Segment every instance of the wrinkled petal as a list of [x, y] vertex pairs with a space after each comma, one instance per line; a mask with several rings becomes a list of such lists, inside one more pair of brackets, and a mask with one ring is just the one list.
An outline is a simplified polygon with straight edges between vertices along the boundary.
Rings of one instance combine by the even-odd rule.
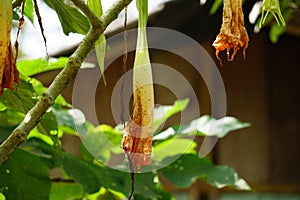
[[4, 88], [7, 88], [14, 89], [14, 82], [19, 83], [19, 74], [16, 67], [15, 59], [13, 54], [12, 49], [10, 38], [10, 34], [12, 22], [12, 8], [11, 1], [9, 0], [3, 0], [1, 1], [0, 2], [0, 24], [1, 22], [0, 31], [0, 96], [4, 92]]
[[[222, 62], [219, 56], [219, 52], [225, 50], [227, 51], [227, 61], [233, 61], [236, 54], [239, 49], [243, 47], [243, 55], [245, 60], [246, 50], [248, 46], [248, 42], [249, 40], [248, 35], [246, 29], [244, 25], [244, 17], [242, 9], [242, 4], [241, 0], [224, 0], [223, 9], [223, 22], [221, 27], [220, 32], [217, 36], [213, 44], [216, 50], [216, 56], [222, 66]], [[230, 56], [231, 49], [234, 50]]]

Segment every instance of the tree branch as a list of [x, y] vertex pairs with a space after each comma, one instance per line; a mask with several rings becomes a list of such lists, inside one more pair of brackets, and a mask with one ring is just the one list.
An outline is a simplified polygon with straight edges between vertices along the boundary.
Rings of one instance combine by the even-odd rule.
[[133, 0], [118, 0], [105, 14], [98, 19], [89, 8], [85, 4], [82, 0], [72, 0], [76, 6], [81, 9], [84, 14], [86, 15], [91, 23], [91, 28], [74, 53], [71, 55], [67, 64], [64, 68], [57, 76], [38, 102], [35, 105], [26, 115], [23, 121], [16, 128], [10, 135], [0, 146], [0, 166], [8, 157], [19, 145], [25, 141], [27, 137], [30, 132], [39, 122], [42, 117], [53, 104], [58, 95], [65, 89], [70, 81], [74, 78], [87, 55], [94, 47], [95, 43], [98, 39], [100, 35], [104, 32], [106, 28], [111, 22], [117, 18], [122, 9], [129, 4]]

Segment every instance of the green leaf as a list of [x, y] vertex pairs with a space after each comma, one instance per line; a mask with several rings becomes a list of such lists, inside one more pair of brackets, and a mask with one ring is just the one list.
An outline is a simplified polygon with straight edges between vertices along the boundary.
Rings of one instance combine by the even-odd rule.
[[38, 157], [20, 149], [16, 149], [9, 157], [0, 167], [0, 189], [3, 194], [9, 199], [27, 200], [28, 199], [41, 199], [39, 200], [48, 199], [49, 194], [51, 185], [49, 176], [48, 169], [42, 160]]
[[86, 195], [87, 199], [92, 200], [104, 199], [113, 200], [121, 200], [126, 198], [125, 195], [121, 194], [122, 193], [117, 193], [113, 191], [106, 189], [102, 187], [97, 193], [91, 194], [87, 196]]
[[6, 198], [0, 191], [0, 200], [6, 200]]
[[34, 90], [32, 86], [28, 81], [21, 78], [20, 83], [17, 90], [6, 90], [0, 98], [0, 100], [7, 108], [18, 111], [22, 113], [26, 114], [35, 103], [36, 101], [33, 97]]
[[[249, 190], [251, 189], [244, 179], [241, 179], [233, 169], [227, 166], [217, 166], [211, 163], [211, 161], [206, 158], [201, 158], [197, 155], [193, 154], [184, 154], [178, 159], [170, 165], [164, 168], [159, 171], [162, 175], [174, 184], [179, 187], [183, 187], [183, 188], [191, 186], [194, 181], [199, 178], [203, 179], [205, 181], [213, 186], [217, 188], [222, 188], [227, 186], [235, 189], [242, 190]], [[171, 157], [165, 160], [166, 163], [168, 159], [173, 160], [173, 158]]]
[[0, 111], [0, 125], [4, 125], [13, 126], [17, 125], [23, 120], [25, 115], [24, 114], [17, 111], [12, 110], [8, 109], [7, 109], [3, 111]]
[[169, 139], [154, 145], [153, 150], [153, 157], [152, 159], [158, 162], [160, 162], [167, 157], [175, 156], [176, 155], [186, 153], [184, 154], [191, 153], [196, 153], [195, 149], [197, 145], [193, 140], [182, 138], [174, 137], [176, 138]]
[[63, 167], [66, 173], [75, 180], [81, 184], [86, 192], [90, 193], [94, 193], [98, 191], [101, 186], [117, 189], [119, 191], [127, 192], [129, 188], [125, 185], [124, 178], [124, 174], [116, 172], [112, 170], [106, 169], [108, 168], [98, 166], [88, 162], [82, 160], [74, 156], [69, 154], [65, 154], [62, 161]]
[[11, 133], [16, 127], [17, 126], [12, 126], [0, 125], [0, 143], [2, 143]]
[[100, 160], [105, 163], [109, 163], [110, 157], [111, 152], [118, 153], [116, 154], [121, 154], [123, 151], [120, 146], [122, 138], [122, 135], [117, 132], [111, 127], [107, 125], [101, 125], [88, 132], [86, 136], [82, 137], [83, 144], [84, 144], [87, 149], [95, 158]]
[[83, 196], [84, 192], [84, 191], [81, 185], [77, 183], [71, 182], [52, 182], [51, 190], [49, 200], [58, 200], [75, 199], [79, 199]]
[[[106, 50], [106, 39], [104, 33], [102, 33], [96, 43], [95, 48], [96, 55], [98, 63], [100, 69], [104, 84], [106, 85], [106, 80], [104, 74], [104, 61]], [[103, 12], [102, 9], [101, 0], [88, 0], [88, 5], [91, 10], [99, 17], [102, 16]]]
[[58, 16], [62, 26], [63, 30], [63, 32], [68, 36], [70, 32], [82, 34], [86, 34], [88, 31], [90, 27], [89, 23], [86, 17], [73, 7], [67, 6], [64, 2], [63, 0], [44, 0], [51, 8], [55, 10]]
[[172, 116], [179, 112], [183, 111], [187, 106], [189, 102], [189, 100], [187, 97], [186, 99], [180, 100], [176, 100], [173, 105], [169, 106], [159, 106], [159, 107], [154, 109], [154, 119], [153, 132], [156, 132], [164, 122]]
[[24, 14], [33, 24], [34, 22], [34, 9], [32, 0], [25, 0]]
[[222, 6], [223, 0], [215, 0], [209, 12], [211, 13], [209, 14], [213, 14]]
[[174, 131], [177, 133], [190, 135], [211, 136], [215, 136], [219, 138], [222, 138], [230, 132], [236, 130], [248, 127], [250, 126], [250, 124], [245, 122], [241, 122], [241, 121], [233, 117], [227, 116], [223, 118], [217, 119], [207, 115], [204, 115], [199, 118], [194, 120], [190, 123], [188, 125], [184, 125], [179, 127], [174, 126]]
[[64, 57], [61, 57], [57, 59], [55, 58], [50, 58], [48, 62], [47, 60], [40, 58], [32, 60], [25, 60], [17, 62], [17, 67], [20, 73], [26, 76], [32, 76], [40, 73], [45, 72], [52, 70], [59, 69], [63, 68], [67, 63], [68, 62], [68, 58]]

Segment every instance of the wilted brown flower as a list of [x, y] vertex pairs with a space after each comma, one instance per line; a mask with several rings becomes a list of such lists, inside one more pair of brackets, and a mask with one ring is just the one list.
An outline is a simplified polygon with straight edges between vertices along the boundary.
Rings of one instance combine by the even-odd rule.
[[19, 83], [19, 74], [16, 67], [15, 59], [13, 54], [12, 49], [10, 38], [10, 34], [12, 22], [12, 4], [10, 0], [1, 0], [0, 3], [0, 24], [1, 22], [0, 31], [0, 94], [1, 96], [5, 88], [6, 88], [14, 89], [14, 82]]
[[[234, 60], [234, 57], [239, 49], [243, 47], [243, 55], [245, 60], [246, 50], [248, 46], [248, 42], [249, 40], [247, 32], [244, 25], [244, 17], [242, 9], [242, 0], [224, 0], [223, 7], [223, 22], [220, 31], [213, 44], [216, 50], [216, 56], [222, 66], [222, 62], [219, 56], [219, 51], [227, 50], [227, 60], [230, 61]], [[233, 52], [231, 56], [230, 51], [233, 47]]]

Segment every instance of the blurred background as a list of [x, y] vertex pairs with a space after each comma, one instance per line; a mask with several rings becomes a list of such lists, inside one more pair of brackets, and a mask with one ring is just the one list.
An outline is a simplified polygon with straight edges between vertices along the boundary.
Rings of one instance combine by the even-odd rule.
[[[221, 67], [214, 54], [214, 49], [211, 45], [219, 32], [222, 21], [222, 6], [213, 15], [209, 12], [213, 3], [209, 1], [202, 5], [196, 0], [176, 0], [164, 2], [149, 0], [153, 5], [150, 10], [148, 26], [162, 27], [178, 31], [191, 37], [205, 48], [217, 65], [224, 81], [227, 97], [227, 115], [235, 116], [243, 121], [251, 123], [251, 127], [234, 132], [219, 141], [209, 156], [217, 164], [228, 165], [234, 168], [242, 178], [248, 181], [254, 192], [239, 192], [229, 189], [218, 190], [213, 188], [201, 181], [196, 182], [191, 188], [181, 190], [166, 182], [165, 188], [175, 194], [176, 199], [207, 200], [300, 200], [300, 91], [300, 55], [299, 51], [300, 43], [300, 17], [299, 10], [293, 19], [287, 24], [285, 33], [281, 36], [276, 44], [271, 42], [269, 36], [270, 26], [265, 27], [255, 34], [255, 24], [251, 24], [248, 17], [256, 1], [246, 0], [243, 6], [245, 18], [245, 24], [250, 38], [246, 61], [242, 57], [242, 51], [237, 54], [234, 61], [227, 63], [224, 51], [220, 56], [224, 62]], [[161, 63], [173, 68], [182, 74], [192, 86], [198, 98], [201, 115], [210, 113], [210, 99], [206, 85], [202, 78], [186, 60], [174, 54], [154, 49], [150, 49], [151, 62]], [[100, 80], [95, 97], [98, 122], [114, 125], [119, 122], [114, 121], [110, 108], [112, 90], [122, 74], [122, 56], [109, 65], [105, 74], [108, 83], [106, 87]], [[52, 56], [69, 56], [83, 37], [79, 35], [72, 35], [64, 40], [57, 32], [61, 31], [58, 26], [52, 34], [46, 27], [45, 36], [50, 38], [55, 34], [57, 38], [49, 42], [49, 51]], [[156, 104], [172, 104], [176, 98], [168, 89], [156, 84], [155, 89]], [[105, 32], [108, 37], [123, 31], [122, 13], [120, 19]], [[65, 134], [64, 146], [75, 153], [78, 148], [72, 148], [80, 142], [76, 138]], [[91, 78], [99, 68], [86, 69], [84, 77], [86, 92], [89, 92], [89, 84], [94, 84]], [[41, 80], [48, 86], [58, 72], [54, 71], [38, 75], [37, 78]], [[128, 15], [128, 29], [136, 27], [136, 12]], [[44, 52], [35, 50], [35, 54], [29, 54], [30, 50], [23, 50], [24, 58], [44, 56]], [[64, 97], [72, 103], [72, 85], [64, 91]], [[128, 67], [133, 67], [134, 52], [128, 52]], [[181, 44], [178, 48], [188, 51], [193, 55], [197, 56], [197, 52], [193, 52], [188, 46]], [[91, 52], [86, 61], [97, 63], [95, 53]], [[171, 124], [179, 120], [181, 116], [176, 116], [167, 122]], [[181, 99], [187, 97], [188, 93], [183, 87]], [[89, 120], [89, 111], [82, 105], [82, 109]], [[59, 49], [54, 42], [63, 44]], [[187, 109], [193, 109], [193, 101]], [[125, 44], [120, 40], [120, 48]], [[43, 42], [38, 42], [43, 47]], [[168, 38], [157, 38], [163, 40]]]

